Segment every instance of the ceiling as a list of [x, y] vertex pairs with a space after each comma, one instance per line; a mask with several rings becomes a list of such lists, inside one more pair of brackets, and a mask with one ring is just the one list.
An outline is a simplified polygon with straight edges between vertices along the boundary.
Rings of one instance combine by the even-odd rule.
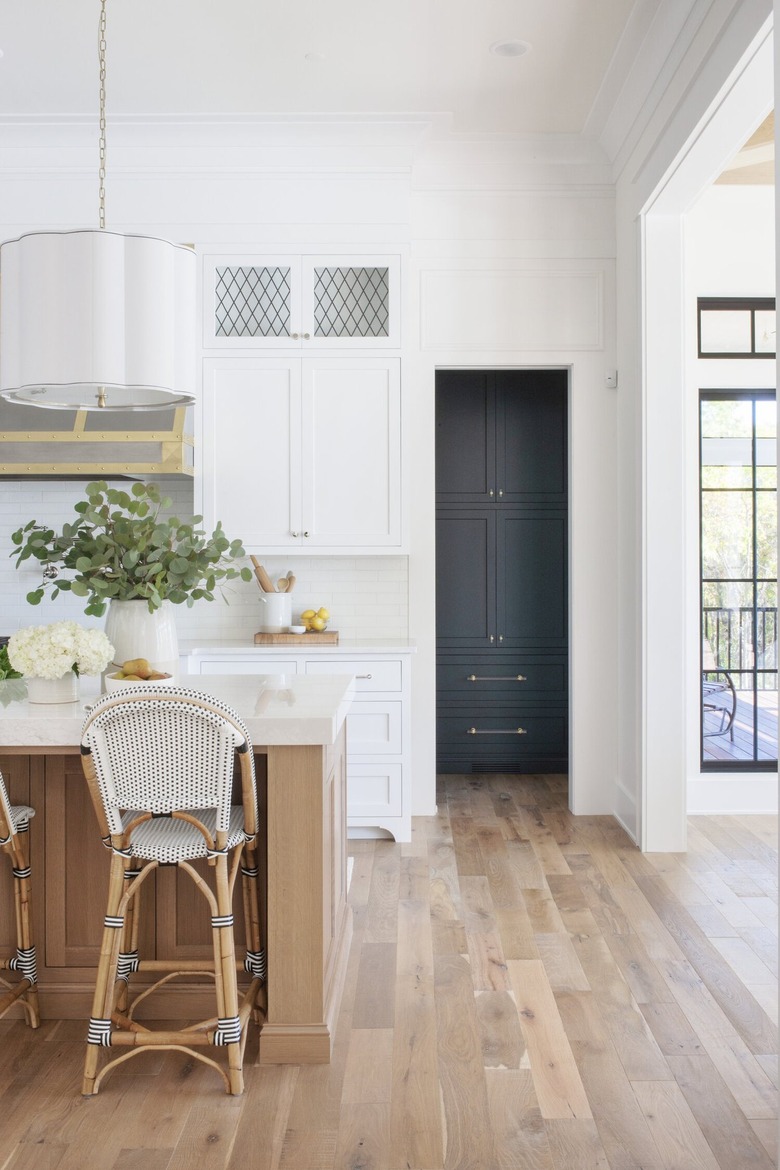
[[774, 140], [775, 126], [774, 111], [764, 121], [735, 156], [715, 182], [721, 185], [775, 185], [775, 161]]
[[[120, 115], [257, 115], [438, 113], [450, 115], [453, 129], [460, 132], [581, 133], [598, 94], [600, 85], [636, 0], [295, 0], [108, 0], [108, 113]], [[97, 32], [100, 0], [3, 0], [0, 33], [0, 120], [43, 115], [90, 115], [98, 109]], [[532, 46], [522, 57], [491, 54], [491, 43], [521, 40]]]

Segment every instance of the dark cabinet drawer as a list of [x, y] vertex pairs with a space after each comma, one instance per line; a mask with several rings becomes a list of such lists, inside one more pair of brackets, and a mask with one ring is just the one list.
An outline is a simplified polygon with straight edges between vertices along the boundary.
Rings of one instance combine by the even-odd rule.
[[524, 712], [517, 709], [493, 710], [488, 714], [465, 710], [461, 713], [449, 713], [437, 719], [438, 765], [440, 771], [502, 770], [513, 771], [552, 771], [565, 770], [568, 751], [568, 718], [565, 710], [540, 712]]
[[567, 665], [565, 660], [536, 660], [521, 655], [504, 660], [495, 655], [460, 656], [450, 659], [440, 656], [437, 665], [437, 694], [449, 702], [481, 702], [485, 700], [518, 702], [541, 699], [565, 703], [567, 698]]

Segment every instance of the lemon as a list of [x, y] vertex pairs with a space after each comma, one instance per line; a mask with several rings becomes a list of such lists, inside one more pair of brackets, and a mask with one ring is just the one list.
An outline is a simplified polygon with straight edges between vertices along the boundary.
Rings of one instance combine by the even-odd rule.
[[318, 631], [323, 631], [327, 625], [325, 621], [320, 615], [316, 615], [310, 619], [310, 625], [313, 630]]
[[327, 622], [330, 617], [330, 613], [325, 607], [321, 607], [317, 612], [316, 616], [317, 616]]
[[312, 608], [307, 610], [301, 613], [301, 618], [305, 621], [312, 618], [316, 616], [315, 612]]

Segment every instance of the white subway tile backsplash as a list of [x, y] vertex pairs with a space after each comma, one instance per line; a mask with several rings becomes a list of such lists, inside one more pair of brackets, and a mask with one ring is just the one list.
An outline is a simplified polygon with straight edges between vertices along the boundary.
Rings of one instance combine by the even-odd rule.
[[[297, 578], [293, 598], [293, 613], [325, 605], [331, 612], [330, 628], [338, 629], [343, 639], [408, 638], [408, 557], [401, 556], [333, 557], [290, 556], [261, 558], [273, 581], [292, 568]], [[25, 594], [36, 587], [41, 577], [35, 567], [16, 570], [9, 555], [12, 551], [11, 533], [32, 518], [56, 529], [74, 518], [73, 505], [84, 496], [84, 483], [72, 481], [0, 481], [0, 562], [0, 634], [9, 634], [21, 627], [71, 618], [85, 625], [102, 626], [104, 619], [91, 619], [84, 615], [82, 602], [68, 594], [61, 594], [56, 601], [46, 600], [36, 607], [28, 605]], [[181, 641], [251, 639], [259, 624], [258, 588], [254, 581], [229, 583], [224, 590], [224, 599], [176, 607], [176, 623]], [[172, 499], [171, 511], [185, 519], [193, 514], [192, 485], [185, 481], [165, 481], [163, 492]]]

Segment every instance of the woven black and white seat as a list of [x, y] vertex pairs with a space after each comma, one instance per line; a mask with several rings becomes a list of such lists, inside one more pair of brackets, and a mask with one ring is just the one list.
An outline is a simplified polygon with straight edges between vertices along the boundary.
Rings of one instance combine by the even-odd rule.
[[[112, 852], [108, 901], [86, 1056], [83, 1095], [94, 1095], [109, 1069], [148, 1047], [179, 1049], [219, 1070], [231, 1095], [243, 1092], [243, 1056], [249, 1021], [264, 1011], [265, 962], [260, 933], [257, 851], [257, 805], [253, 751], [246, 728], [231, 707], [204, 693], [179, 687], [158, 688], [152, 684], [110, 693], [93, 706], [82, 727], [82, 760], [104, 843]], [[138, 950], [139, 916], [137, 893], [145, 880], [160, 866], [174, 866], [189, 874], [210, 909], [213, 960], [141, 959]], [[215, 1016], [177, 1031], [154, 1031], [134, 1017], [134, 1008], [154, 990], [175, 976], [190, 977], [197, 973], [213, 975], [216, 999]], [[246, 939], [246, 959], [237, 963], [233, 933], [233, 894], [239, 873], [242, 881]], [[131, 1003], [130, 976], [150, 971], [157, 977], [151, 987], [144, 986]], [[241, 804], [231, 805], [235, 760], [240, 766]], [[226, 1067], [203, 1051], [207, 1045], [226, 1049]], [[249, 982], [238, 1003], [238, 970], [248, 972]], [[124, 1051], [100, 1066], [102, 1050], [115, 1047]], [[194, 863], [205, 861], [214, 878], [208, 882]]]
[[13, 983], [0, 976], [0, 989], [5, 989], [0, 996], [0, 1018], [4, 1015], [15, 1002], [20, 1004], [31, 1027], [38, 1028], [40, 1020], [38, 1004], [36, 955], [32, 935], [31, 910], [31, 875], [29, 841], [29, 822], [35, 811], [27, 805], [12, 805], [3, 778], [0, 773], [0, 849], [10, 858], [14, 885], [17, 948], [14, 956], [0, 960], [0, 970], [15, 972], [18, 977]]

